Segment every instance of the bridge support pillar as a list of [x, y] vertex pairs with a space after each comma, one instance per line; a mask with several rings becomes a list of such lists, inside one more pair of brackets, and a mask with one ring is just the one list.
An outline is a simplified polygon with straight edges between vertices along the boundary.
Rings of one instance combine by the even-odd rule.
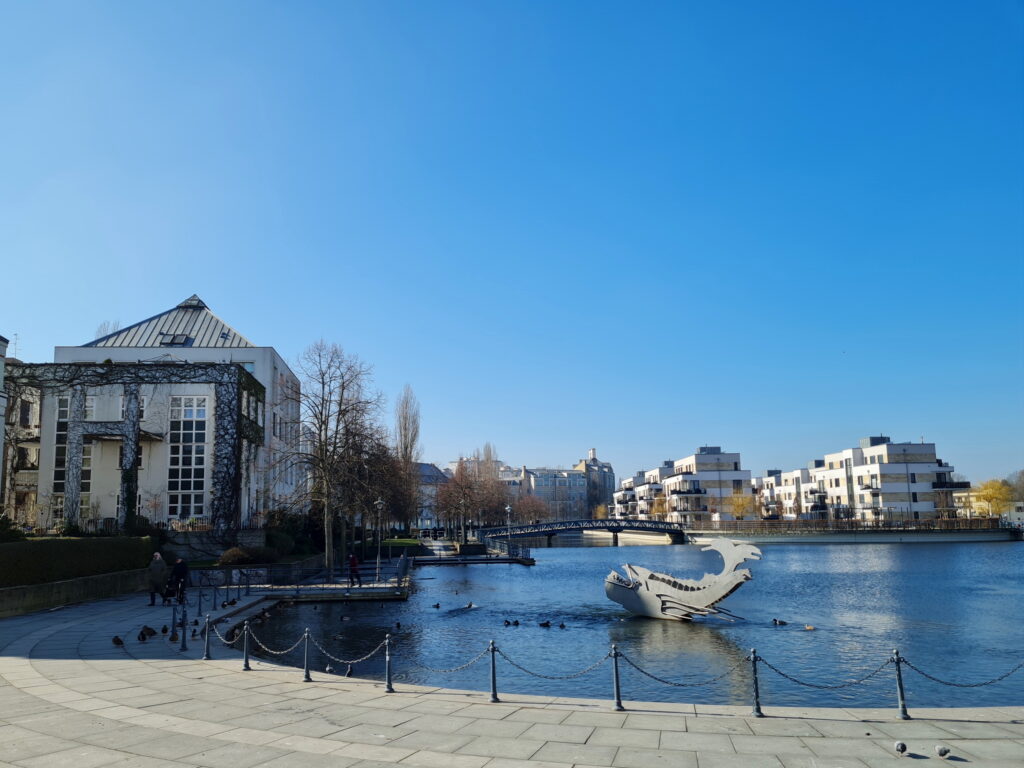
[[546, 548], [553, 548], [553, 543], [554, 537], [558, 534], [546, 534]]
[[618, 532], [612, 531], [612, 547], [619, 547], [619, 536]]
[[671, 533], [667, 535], [671, 544], [676, 545], [684, 545], [688, 543], [687, 538], [685, 533]]

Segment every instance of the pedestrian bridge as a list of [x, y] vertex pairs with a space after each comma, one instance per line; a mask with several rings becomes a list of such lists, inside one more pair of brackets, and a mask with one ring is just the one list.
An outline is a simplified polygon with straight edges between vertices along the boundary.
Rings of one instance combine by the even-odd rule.
[[684, 524], [653, 520], [588, 519], [582, 520], [552, 521], [506, 527], [494, 527], [481, 529], [480, 538], [500, 539], [520, 537], [553, 536], [561, 533], [590, 530], [610, 532], [617, 539], [618, 533], [629, 532], [648, 532], [684, 536], [686, 528]]

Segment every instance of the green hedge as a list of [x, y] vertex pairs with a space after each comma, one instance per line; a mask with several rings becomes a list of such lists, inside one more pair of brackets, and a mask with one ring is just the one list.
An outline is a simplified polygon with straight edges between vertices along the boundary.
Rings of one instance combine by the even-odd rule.
[[50, 538], [34, 539], [18, 542], [0, 543], [0, 587], [19, 586], [59, 581], [113, 572], [146, 568], [157, 545], [151, 537], [97, 537], [93, 538]]

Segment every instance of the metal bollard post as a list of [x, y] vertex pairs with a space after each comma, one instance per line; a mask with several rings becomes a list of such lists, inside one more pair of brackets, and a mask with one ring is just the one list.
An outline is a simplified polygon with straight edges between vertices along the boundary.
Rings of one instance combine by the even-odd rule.
[[303, 682], [312, 682], [310, 674], [309, 659], [309, 650], [310, 632], [308, 626], [304, 633], [304, 675]]
[[188, 650], [186, 642], [187, 626], [187, 605], [182, 605], [182, 620], [181, 643], [179, 650], [184, 651]]
[[175, 632], [177, 627], [177, 604], [172, 604], [172, 612], [171, 633]]
[[387, 634], [385, 638], [385, 651], [386, 673], [386, 684], [385, 691], [388, 693], [395, 693], [392, 683], [392, 673], [391, 650], [391, 635]]
[[489, 641], [490, 663], [490, 676], [491, 690], [490, 703], [498, 703], [500, 700], [497, 693], [496, 672], [496, 655], [497, 649], [493, 639]]
[[202, 660], [211, 660], [212, 658], [210, 654], [210, 634], [211, 630], [210, 619], [210, 615], [207, 613], [205, 621], [204, 650]]
[[907, 720], [911, 719], [907, 711], [905, 700], [905, 695], [901, 669], [901, 663], [902, 659], [899, 653], [898, 649], [894, 649], [891, 659], [895, 664], [896, 673], [898, 704], [899, 710], [898, 715], [900, 719]]
[[613, 661], [613, 689], [615, 708], [616, 711], [623, 711], [624, 709], [621, 700], [620, 681], [618, 661], [619, 655], [616, 644], [612, 644], [611, 649], [611, 654]]
[[751, 648], [750, 653], [750, 658], [752, 666], [752, 684], [753, 702], [751, 716], [756, 717], [764, 717], [761, 709], [759, 693], [759, 683], [757, 669], [757, 662], [758, 658], [756, 649]]
[[250, 631], [249, 626], [249, 622], [245, 620], [243, 630], [244, 637], [243, 642], [243, 671], [250, 671], [251, 669], [249, 661], [249, 637]]

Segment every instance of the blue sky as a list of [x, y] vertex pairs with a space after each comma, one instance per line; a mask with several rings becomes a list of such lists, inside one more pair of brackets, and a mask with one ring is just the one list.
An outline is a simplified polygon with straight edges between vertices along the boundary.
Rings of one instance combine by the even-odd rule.
[[319, 337], [335, 342], [374, 365], [377, 384], [392, 400], [409, 382], [422, 403], [424, 459], [445, 462], [490, 440], [511, 464], [569, 466], [593, 447], [623, 475], [711, 444], [742, 452], [747, 469], [792, 468], [871, 433], [938, 442], [940, 455], [976, 480], [1024, 468], [1024, 6], [1018, 2], [411, 2], [25, 3], [0, 2], [0, 280], [0, 335], [18, 338], [19, 358], [52, 360], [52, 346], [85, 343], [104, 319], [135, 323], [195, 293], [255, 343], [275, 346], [288, 360]]

